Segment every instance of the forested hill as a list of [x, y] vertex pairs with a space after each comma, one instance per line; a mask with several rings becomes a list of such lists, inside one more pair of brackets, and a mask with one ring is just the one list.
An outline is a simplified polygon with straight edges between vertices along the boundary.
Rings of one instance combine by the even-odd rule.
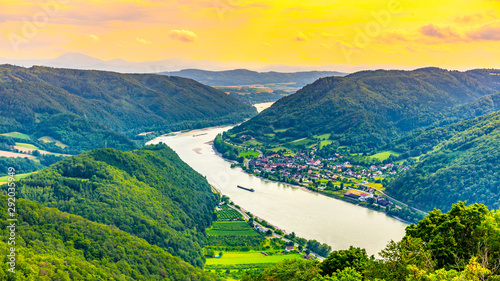
[[258, 84], [292, 83], [295, 86], [302, 87], [322, 77], [333, 76], [343, 76], [347, 74], [333, 71], [313, 71], [289, 73], [271, 72], [257, 72], [244, 69], [240, 69], [224, 71], [209, 71], [194, 69], [186, 69], [175, 72], [167, 72], [159, 73], [164, 75], [184, 77], [192, 79], [211, 86], [236, 86]]
[[[78, 216], [62, 212], [54, 208], [45, 207], [40, 204], [19, 198], [16, 202], [17, 217], [16, 236], [16, 263], [15, 274], [8, 272], [9, 267], [7, 253], [1, 257], [0, 274], [0, 279], [6, 281], [29, 280], [75, 280], [82, 281], [115, 280], [125, 281], [140, 280], [148, 281], [153, 280], [190, 280], [217, 280], [217, 278], [173, 256], [163, 248], [152, 245], [145, 241], [115, 227], [93, 222]], [[7, 205], [7, 196], [0, 195], [0, 232], [2, 237], [10, 236]], [[8, 250], [13, 246], [7, 244], [7, 240], [1, 239], [0, 248]]]
[[466, 200], [472, 203], [482, 203], [493, 209], [498, 209], [500, 204], [500, 111], [494, 113], [413, 134], [393, 144], [390, 149], [408, 153], [407, 156], [421, 157], [415, 167], [405, 172], [388, 185], [386, 191], [393, 196], [414, 206], [428, 210], [435, 207], [444, 210], [448, 210], [453, 202], [460, 200]]
[[481, 70], [465, 72], [451, 71], [435, 68], [424, 68], [412, 71], [386, 71], [382, 70], [358, 72], [344, 77], [329, 77], [320, 79], [297, 92], [278, 101], [272, 107], [232, 130], [232, 133], [241, 133], [248, 134], [265, 143], [278, 143], [286, 138], [297, 139], [314, 135], [331, 134], [330, 139], [351, 147], [353, 151], [367, 151], [385, 144], [416, 129], [428, 126], [436, 122], [444, 122], [463, 118], [461, 112], [452, 110], [455, 107], [495, 93], [500, 90], [500, 70]]
[[174, 151], [165, 145], [155, 145], [128, 152], [111, 149], [98, 149], [65, 159], [17, 183], [17, 196], [37, 202], [49, 207], [80, 216], [94, 222], [113, 226], [145, 240], [150, 244], [155, 245], [197, 267], [203, 267], [204, 261], [201, 251], [204, 241], [205, 229], [211, 225], [214, 209], [219, 198], [213, 193], [206, 179], [196, 172], [181, 160]]
[[25, 68], [2, 64], [0, 68], [0, 133], [18, 131], [32, 135], [39, 132], [38, 123], [48, 120], [57, 114], [73, 114], [82, 119], [90, 120], [117, 132], [133, 135], [141, 132], [157, 130], [175, 130], [226, 123], [239, 122], [256, 114], [256, 110], [223, 92], [189, 79], [150, 74], [123, 74], [110, 72], [63, 69], [44, 67]]

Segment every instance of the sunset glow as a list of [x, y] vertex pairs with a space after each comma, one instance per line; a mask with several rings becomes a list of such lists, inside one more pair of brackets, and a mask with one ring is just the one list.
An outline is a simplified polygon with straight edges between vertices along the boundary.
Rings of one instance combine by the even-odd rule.
[[489, 0], [467, 1], [427, 1], [388, 0], [378, 1], [348, 1], [314, 0], [306, 1], [286, 0], [251, 1], [245, 0], [179, 0], [171, 1], [149, 0], [64, 0], [21, 1], [0, 0], [0, 58], [52, 58], [67, 52], [76, 52], [107, 60], [119, 58], [131, 61], [148, 61], [177, 58], [238, 63], [243, 67], [254, 63], [311, 66], [333, 65], [343, 68], [355, 65], [405, 67], [434, 66], [457, 69], [500, 66], [500, 1]]

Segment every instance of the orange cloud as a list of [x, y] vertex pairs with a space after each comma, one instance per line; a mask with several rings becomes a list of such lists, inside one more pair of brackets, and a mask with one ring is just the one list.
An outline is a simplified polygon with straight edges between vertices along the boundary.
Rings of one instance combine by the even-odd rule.
[[171, 30], [170, 33], [169, 32], [171, 38], [185, 42], [195, 42], [197, 39], [198, 41], [198, 36], [193, 32], [188, 30]]
[[431, 23], [431, 24], [424, 26], [423, 25], [420, 29], [421, 34], [429, 37], [433, 37], [437, 38], [446, 39], [455, 38], [453, 39], [459, 38], [459, 35], [453, 31], [452, 31], [450, 27], [439, 27]]
[[295, 41], [307, 41], [308, 39], [308, 38], [304, 33], [300, 32], [299, 32], [295, 39]]
[[470, 32], [467, 34], [469, 38], [479, 40], [495, 41], [499, 41], [500, 39], [500, 21], [498, 21], [490, 24], [484, 25], [480, 27], [475, 30]]

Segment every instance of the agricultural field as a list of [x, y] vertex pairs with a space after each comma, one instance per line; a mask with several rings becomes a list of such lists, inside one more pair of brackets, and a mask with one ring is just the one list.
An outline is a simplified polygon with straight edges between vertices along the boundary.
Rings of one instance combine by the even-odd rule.
[[[17, 180], [28, 177], [29, 176], [32, 174], [37, 173], [35, 172], [32, 173], [18, 174], [13, 177]], [[9, 176], [2, 176], [4, 177], [0, 177], [0, 184], [3, 184], [8, 182], [8, 180]]]
[[322, 140], [320, 143], [320, 148], [321, 148], [328, 145], [332, 144], [334, 142], [331, 140]]
[[247, 222], [243, 221], [218, 221], [213, 223], [212, 228], [206, 231], [210, 235], [220, 236], [223, 235], [246, 236], [256, 236], [259, 234], [249, 226]]
[[322, 135], [315, 135], [314, 138], [321, 140], [328, 140], [330, 138], [331, 134], [324, 134]]
[[281, 150], [289, 151], [289, 149], [285, 147], [281, 146], [280, 147], [276, 147], [269, 150], [276, 152], [277, 152]]
[[249, 251], [245, 252], [224, 252], [222, 258], [207, 259], [206, 265], [231, 265], [248, 264], [271, 263], [276, 263], [286, 259], [297, 259], [302, 258], [301, 254], [296, 253], [290, 254], [275, 253], [271, 253], [271, 255], [266, 256], [259, 251]]
[[242, 219], [242, 218], [241, 214], [237, 211], [226, 205], [222, 205], [224, 206], [221, 206], [222, 210], [216, 212], [218, 220], [221, 221], [225, 220], [227, 221], [232, 220], [236, 217], [240, 219]]
[[65, 148], [69, 146], [65, 144], [60, 141], [48, 136], [45, 136], [38, 139], [39, 140], [43, 142], [53, 142], [58, 146], [62, 148]]
[[252, 156], [255, 158], [259, 156], [260, 154], [259, 152], [251, 151], [247, 152], [242, 152], [238, 155], [241, 157], [247, 158], [251, 158], [249, 157]]
[[4, 136], [11, 137], [20, 139], [24, 139], [28, 140], [31, 138], [27, 135], [22, 133], [16, 132], [9, 132], [11, 133], [0, 134]]
[[25, 143], [16, 142], [15, 144], [20, 147], [34, 150], [39, 150], [39, 148], [31, 144]]

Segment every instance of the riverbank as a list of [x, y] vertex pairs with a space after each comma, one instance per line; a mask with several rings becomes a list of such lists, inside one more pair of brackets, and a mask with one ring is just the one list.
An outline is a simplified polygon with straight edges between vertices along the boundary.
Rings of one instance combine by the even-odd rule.
[[[284, 230], [288, 233], [294, 232], [298, 236], [310, 240], [316, 240], [329, 245], [335, 250], [346, 249], [352, 246], [365, 248], [370, 255], [375, 255], [386, 246], [388, 241], [401, 239], [405, 233], [406, 224], [378, 212], [374, 212], [366, 208], [359, 208], [342, 200], [335, 200], [326, 196], [319, 196], [313, 192], [303, 187], [286, 185], [252, 176], [239, 169], [230, 168], [231, 162], [226, 161], [213, 150], [211, 143], [217, 135], [231, 129], [231, 127], [204, 128], [203, 132], [209, 134], [196, 137], [191, 136], [200, 132], [185, 132], [181, 135], [172, 135], [155, 139], [151, 144], [162, 142], [171, 147], [179, 156], [186, 163], [205, 177], [208, 182], [230, 198], [236, 204], [260, 218], [265, 218], [267, 222]], [[254, 188], [255, 192], [250, 192], [237, 188], [237, 185]], [[201, 148], [200, 155], [192, 149]]]
[[[361, 207], [372, 210], [378, 212], [383, 213], [388, 216], [409, 225], [415, 223], [403, 219], [397, 216], [393, 215], [387, 213], [385, 207], [377, 205], [368, 204], [367, 202], [363, 202], [342, 196], [325, 192], [317, 188], [294, 184], [286, 182], [278, 181], [269, 179], [253, 173], [248, 172], [240, 166], [237, 166], [244, 172], [249, 175], [256, 177], [263, 181], [277, 183], [286, 185], [295, 188], [302, 190], [302, 191], [322, 195], [331, 198], [339, 200]], [[212, 148], [217, 156], [221, 157], [225, 161], [234, 165], [241, 165], [238, 162], [230, 159], [224, 158], [222, 154], [218, 152], [212, 142], [211, 144]]]

